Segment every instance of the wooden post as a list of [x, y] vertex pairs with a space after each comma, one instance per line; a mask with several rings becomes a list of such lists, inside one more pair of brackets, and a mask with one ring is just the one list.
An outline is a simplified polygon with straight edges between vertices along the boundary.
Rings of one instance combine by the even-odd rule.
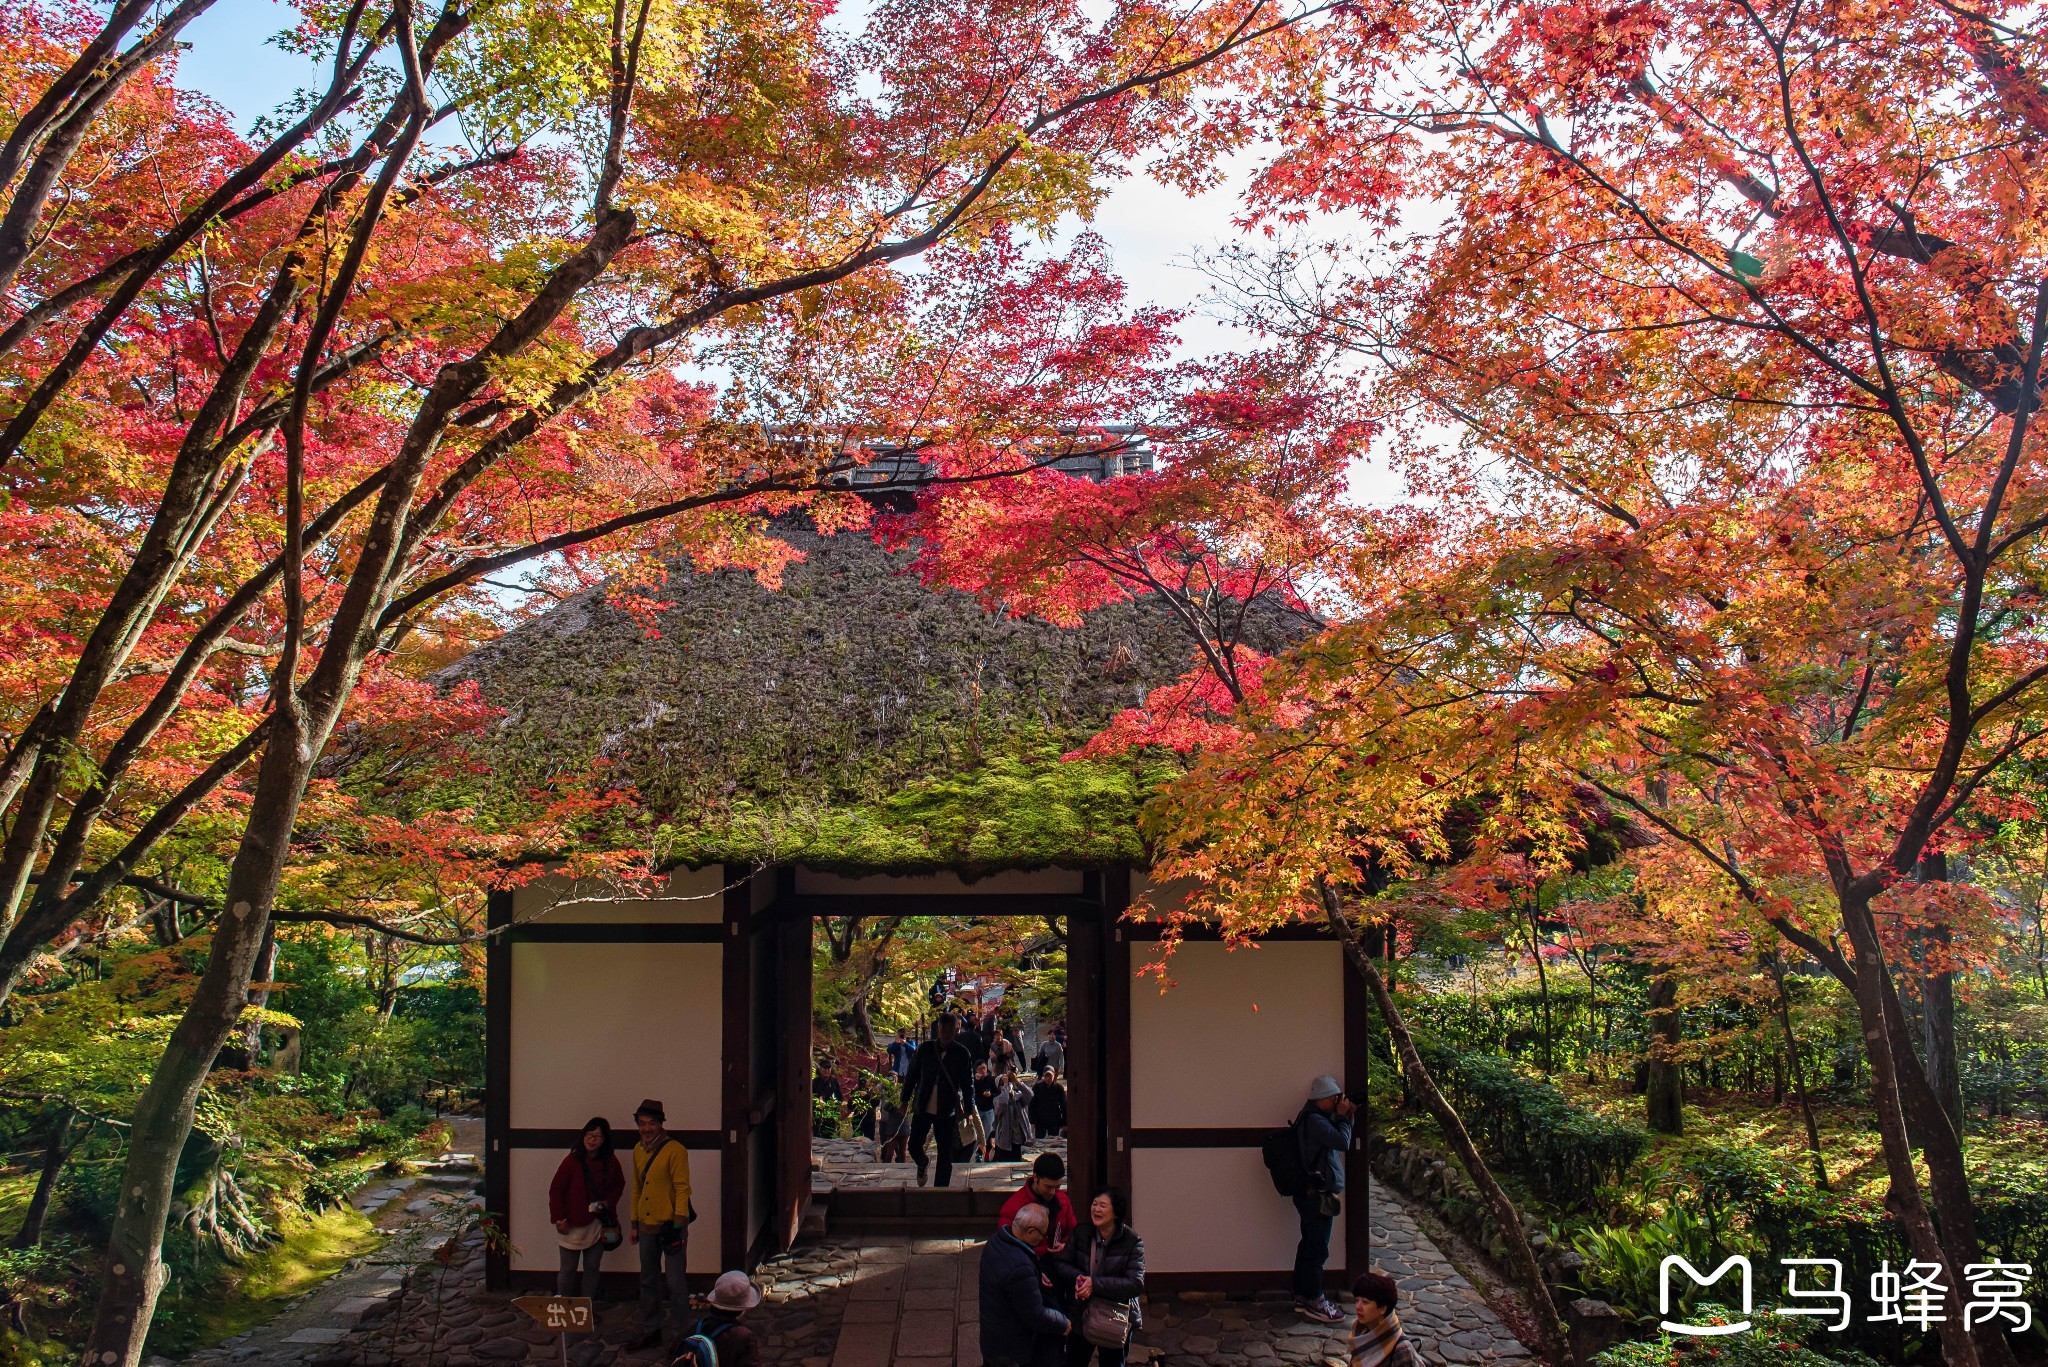
[[808, 912], [794, 903], [794, 870], [780, 869], [776, 871], [778, 897], [774, 905], [779, 1049], [775, 1087], [776, 1096], [777, 1178], [775, 1185], [775, 1247], [785, 1250], [793, 1244], [811, 1202], [811, 1152], [810, 1057], [812, 996], [811, 921]]
[[751, 869], [748, 865], [724, 864], [723, 870], [721, 982], [722, 986], [721, 1079], [720, 1269], [741, 1268], [746, 1262], [750, 1135], [751, 915]]
[[1130, 1144], [1132, 1116], [1131, 1011], [1131, 950], [1128, 928], [1122, 921], [1131, 901], [1131, 868], [1122, 864], [1105, 873], [1101, 938], [1103, 1003], [1102, 1017], [1104, 1093], [1103, 1129], [1107, 1180], [1131, 1194], [1133, 1174]]
[[[1367, 1110], [1362, 1103], [1356, 1118], [1352, 1146], [1345, 1156], [1344, 1240], [1346, 1281], [1369, 1269], [1372, 1261], [1370, 1213], [1370, 1175]], [[1362, 1096], [1369, 1077], [1370, 1057], [1367, 1026], [1369, 990], [1360, 972], [1339, 946], [1333, 946], [1343, 963], [1344, 1086]]]
[[483, 1158], [486, 1219], [494, 1224], [498, 1236], [486, 1241], [486, 1288], [501, 1292], [509, 1287], [509, 1205], [510, 1173], [509, 1130], [512, 1063], [510, 1030], [512, 965], [509, 932], [514, 916], [514, 893], [508, 889], [490, 891], [487, 898], [485, 1139]]

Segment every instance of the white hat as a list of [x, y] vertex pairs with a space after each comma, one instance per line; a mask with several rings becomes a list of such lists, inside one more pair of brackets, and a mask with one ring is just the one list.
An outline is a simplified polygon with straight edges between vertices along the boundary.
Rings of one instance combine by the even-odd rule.
[[1320, 1075], [1312, 1081], [1308, 1096], [1311, 1102], [1341, 1095], [1342, 1087], [1334, 1077], [1329, 1075]]
[[744, 1271], [734, 1270], [723, 1274], [718, 1278], [709, 1295], [708, 1302], [713, 1308], [735, 1312], [748, 1310], [760, 1304], [763, 1297], [761, 1292]]

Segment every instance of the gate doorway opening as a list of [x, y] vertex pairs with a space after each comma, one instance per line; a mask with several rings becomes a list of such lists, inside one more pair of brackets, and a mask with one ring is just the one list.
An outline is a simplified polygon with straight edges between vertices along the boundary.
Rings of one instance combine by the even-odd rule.
[[[813, 1226], [929, 1229], [964, 1224], [980, 1233], [1021, 1185], [1039, 1155], [1054, 1152], [1065, 1164], [1072, 1092], [1097, 1082], [1069, 1021], [1068, 966], [1073, 912], [1054, 908], [990, 915], [965, 902], [946, 910], [920, 910], [913, 905], [818, 915], [812, 925], [812, 1008], [810, 1046]], [[916, 1121], [916, 1098], [904, 1096], [921, 1045], [934, 1041], [942, 1016], [953, 1020], [957, 1080], [968, 1092], [978, 1140], [961, 1143], [956, 1122]], [[938, 1160], [942, 1143], [950, 1150], [943, 1174]]]

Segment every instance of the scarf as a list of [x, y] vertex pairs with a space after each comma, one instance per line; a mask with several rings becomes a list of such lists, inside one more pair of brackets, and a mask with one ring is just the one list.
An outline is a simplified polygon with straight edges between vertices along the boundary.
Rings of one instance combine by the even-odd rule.
[[1402, 1333], [1397, 1313], [1388, 1309], [1372, 1330], [1362, 1330], [1355, 1325], [1352, 1332], [1350, 1358], [1351, 1367], [1388, 1367], [1395, 1361], [1394, 1354], [1401, 1341]]

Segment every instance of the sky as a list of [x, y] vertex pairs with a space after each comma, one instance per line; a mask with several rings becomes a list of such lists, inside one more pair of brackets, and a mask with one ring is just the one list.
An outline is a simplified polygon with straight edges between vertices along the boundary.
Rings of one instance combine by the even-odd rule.
[[[1132, 306], [1155, 305], [1191, 313], [1182, 333], [1186, 344], [1195, 355], [1231, 347], [1233, 334], [1226, 324], [1199, 311], [1208, 281], [1192, 266], [1192, 255], [1229, 239], [1238, 185], [1230, 183], [1194, 197], [1136, 174], [1117, 185], [1091, 226], [1073, 220], [1066, 226], [1069, 233], [1090, 226], [1110, 244], [1117, 266], [1128, 281]], [[230, 112], [241, 131], [310, 81], [308, 66], [270, 43], [270, 37], [293, 20], [293, 10], [276, 0], [220, 0], [184, 31], [190, 47], [180, 60], [180, 82], [209, 96]]]
[[[1239, 236], [1231, 221], [1251, 166], [1247, 160], [1210, 191], [1194, 196], [1135, 173], [1117, 182], [1090, 224], [1070, 215], [1062, 230], [1063, 240], [1090, 229], [1103, 238], [1128, 286], [1130, 307], [1158, 306], [1184, 314], [1179, 330], [1184, 356], [1199, 356], [1249, 347], [1253, 342], [1215, 315], [1210, 281], [1195, 265], [1195, 258]], [[243, 132], [313, 79], [309, 64], [271, 43], [271, 37], [296, 19], [292, 8], [279, 0], [219, 0], [184, 30], [187, 47], [179, 63], [179, 81], [221, 104]], [[1383, 460], [1361, 460], [1352, 471], [1351, 495], [1364, 504], [1397, 502], [1404, 493]], [[854, 0], [839, 11], [849, 25], [859, 23], [864, 5]]]

